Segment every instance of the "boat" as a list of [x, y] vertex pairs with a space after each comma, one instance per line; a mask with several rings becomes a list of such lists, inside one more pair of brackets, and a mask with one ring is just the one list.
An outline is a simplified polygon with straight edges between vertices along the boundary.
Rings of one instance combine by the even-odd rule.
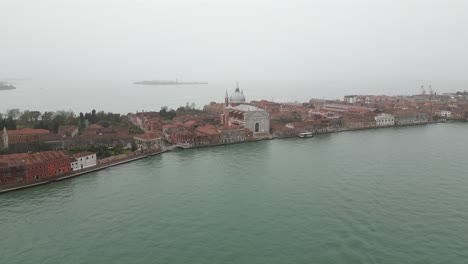
[[313, 137], [313, 133], [311, 132], [302, 132], [298, 134], [298, 137], [303, 138], [308, 138]]

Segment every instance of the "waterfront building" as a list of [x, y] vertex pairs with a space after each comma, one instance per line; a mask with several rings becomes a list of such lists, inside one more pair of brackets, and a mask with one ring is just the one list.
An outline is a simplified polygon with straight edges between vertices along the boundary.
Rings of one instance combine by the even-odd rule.
[[74, 171], [80, 170], [96, 166], [97, 164], [97, 158], [95, 153], [87, 152], [81, 152], [83, 153], [78, 153], [74, 155], [71, 161], [71, 170]]
[[33, 153], [25, 153], [0, 155], [0, 185], [13, 184], [22, 184], [38, 182], [51, 179], [68, 173], [71, 171], [71, 167], [70, 163], [71, 157], [67, 155], [62, 151], [43, 151], [45, 152]]
[[270, 114], [266, 111], [257, 107], [243, 104], [233, 107], [229, 106], [224, 109], [224, 112], [222, 117], [224, 125], [229, 127], [233, 126], [248, 129], [254, 133], [254, 137], [260, 137], [269, 135], [270, 131]]
[[390, 114], [383, 113], [374, 117], [376, 124], [377, 127], [391, 126], [395, 125], [395, 119], [394, 115]]
[[230, 127], [224, 127], [224, 126], [219, 128], [220, 136], [221, 143], [233, 143], [242, 142], [247, 140], [247, 134], [245, 129]]
[[183, 145], [194, 146], [195, 144], [195, 139], [197, 135], [193, 132], [185, 130], [181, 130], [183, 131], [178, 131], [172, 132], [169, 138], [171, 143], [177, 145]]
[[372, 128], [376, 126], [376, 121], [374, 118], [374, 114], [371, 112], [358, 112], [351, 111], [347, 112], [343, 113], [342, 123], [345, 128], [351, 129], [355, 129]]
[[435, 112], [436, 115], [443, 118], [451, 118], [452, 116], [452, 111], [450, 109], [446, 108], [442, 108]]
[[196, 133], [199, 139], [198, 142], [205, 144], [205, 143], [210, 144], [218, 144], [221, 142], [220, 133], [218, 132], [216, 127], [211, 125], [208, 125], [204, 126], [200, 126], [195, 129], [195, 133]]
[[160, 132], [149, 132], [142, 134], [138, 135], [134, 135], [134, 140], [136, 144], [138, 149], [142, 151], [151, 151], [164, 150], [166, 147], [166, 137], [164, 133]]
[[398, 112], [394, 114], [395, 118], [394, 117], [395, 125], [405, 125], [414, 124], [427, 123], [429, 119], [428, 118], [428, 113], [421, 112], [405, 111], [403, 112]]

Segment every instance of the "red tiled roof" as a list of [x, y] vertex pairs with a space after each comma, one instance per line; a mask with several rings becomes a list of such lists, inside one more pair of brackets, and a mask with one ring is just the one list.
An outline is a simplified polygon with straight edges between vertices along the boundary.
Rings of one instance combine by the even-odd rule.
[[77, 128], [78, 130], [78, 126], [72, 125], [68, 126], [65, 126], [61, 127], [59, 132], [64, 133], [69, 133], [74, 132]]
[[17, 130], [9, 130], [7, 131], [8, 135], [25, 135], [42, 134], [48, 134], [51, 132], [48, 130], [43, 129], [39, 129], [23, 128], [25, 129]]
[[96, 153], [88, 152], [79, 152], [81, 153], [77, 153], [73, 155], [76, 159], [77, 158], [88, 156], [93, 155]]
[[101, 129], [104, 127], [98, 124], [93, 124], [87, 127], [89, 128], [86, 129]]
[[213, 136], [218, 135], [219, 135], [219, 132], [215, 129], [211, 127], [207, 126], [203, 126], [205, 127], [199, 127], [195, 130], [198, 132], [202, 132], [201, 133]]
[[186, 126], [191, 126], [197, 124], [198, 122], [194, 120], [190, 120], [188, 121], [183, 125]]
[[161, 138], [165, 138], [165, 134], [160, 132], [154, 132], [150, 133], [146, 133], [137, 135], [134, 135], [134, 139], [135, 138], [146, 140], [149, 140]]
[[40, 163], [49, 161], [58, 160], [70, 157], [62, 151], [43, 151], [45, 152], [31, 153], [20, 153], [14, 154], [0, 155], [0, 163], [7, 163], [11, 166], [28, 165]]

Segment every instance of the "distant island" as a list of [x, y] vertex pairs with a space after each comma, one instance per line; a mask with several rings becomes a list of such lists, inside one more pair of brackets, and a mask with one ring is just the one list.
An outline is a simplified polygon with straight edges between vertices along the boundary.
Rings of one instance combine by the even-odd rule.
[[134, 82], [134, 84], [145, 85], [188, 85], [205, 84], [209, 84], [206, 82], [183, 82], [175, 81], [157, 80], [145, 81], [147, 80], [144, 81]]
[[16, 87], [12, 85], [10, 85], [4, 82], [0, 82], [0, 90], [12, 90], [16, 89]]

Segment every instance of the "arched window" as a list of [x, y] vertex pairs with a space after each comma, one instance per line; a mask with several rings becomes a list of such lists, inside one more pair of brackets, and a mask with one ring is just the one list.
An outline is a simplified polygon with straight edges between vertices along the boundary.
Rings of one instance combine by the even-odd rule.
[[256, 123], [255, 126], [255, 132], [259, 132], [259, 123]]

